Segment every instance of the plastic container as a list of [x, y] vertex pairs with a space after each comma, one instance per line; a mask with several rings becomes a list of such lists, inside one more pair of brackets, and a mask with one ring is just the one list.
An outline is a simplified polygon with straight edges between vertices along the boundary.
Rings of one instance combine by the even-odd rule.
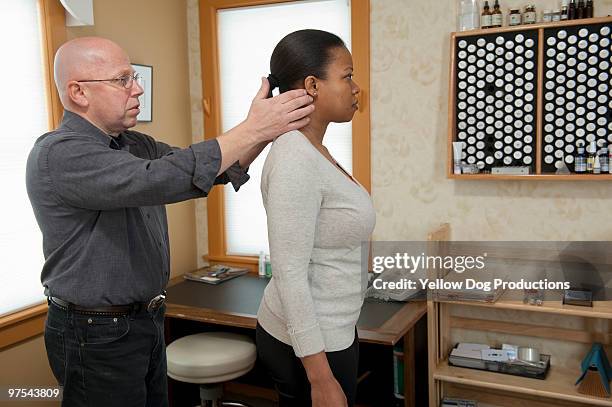
[[272, 276], [272, 269], [271, 264], [270, 257], [271, 256], [267, 255], [265, 257], [265, 276], [269, 278], [273, 277]]

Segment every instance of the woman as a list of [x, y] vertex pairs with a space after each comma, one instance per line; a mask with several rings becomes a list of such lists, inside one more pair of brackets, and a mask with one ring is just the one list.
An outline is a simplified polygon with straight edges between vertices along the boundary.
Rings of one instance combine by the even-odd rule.
[[261, 187], [267, 218], [273, 276], [267, 287], [258, 312], [257, 345], [259, 357], [271, 374], [279, 392], [280, 406], [309, 406], [324, 407], [353, 406], [356, 394], [358, 358], [358, 342], [356, 326], [363, 300], [361, 261], [361, 242], [369, 240], [375, 221], [375, 215], [369, 194], [354, 178], [337, 163], [322, 143], [329, 122], [349, 122], [358, 108], [356, 95], [361, 91], [352, 79], [353, 65], [351, 55], [340, 38], [330, 33], [317, 30], [301, 30], [288, 35], [279, 42], [271, 57], [269, 82], [281, 92], [302, 87], [314, 98], [315, 109], [307, 126], [298, 131], [289, 132], [276, 139], [264, 164]]

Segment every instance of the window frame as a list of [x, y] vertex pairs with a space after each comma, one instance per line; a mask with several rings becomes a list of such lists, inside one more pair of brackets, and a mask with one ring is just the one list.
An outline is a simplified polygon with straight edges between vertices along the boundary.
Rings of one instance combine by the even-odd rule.
[[[53, 63], [56, 50], [66, 40], [65, 11], [59, 0], [37, 0], [37, 6], [39, 11], [43, 50], [42, 59], [43, 63], [47, 103], [48, 107], [48, 121], [50, 129], [57, 127], [61, 121], [63, 110], [57, 91], [54, 85], [53, 72]], [[0, 350], [16, 344], [41, 334], [44, 330], [44, 323], [47, 311], [46, 301], [0, 317]]]
[[[352, 54], [355, 71], [354, 78], [361, 88], [359, 95], [359, 109], [352, 120], [352, 146], [353, 176], [371, 193], [370, 112], [370, 0], [351, 0], [351, 22]], [[202, 76], [202, 99], [204, 118], [204, 139], [212, 139], [221, 134], [219, 73], [217, 11], [223, 9], [258, 6], [290, 2], [295, 0], [199, 0], [200, 41]], [[209, 194], [207, 200], [208, 252], [204, 259], [211, 262], [221, 262], [229, 265], [249, 268], [253, 272], [257, 272], [258, 257], [254, 256], [243, 256], [227, 255], [223, 186], [216, 186]]]

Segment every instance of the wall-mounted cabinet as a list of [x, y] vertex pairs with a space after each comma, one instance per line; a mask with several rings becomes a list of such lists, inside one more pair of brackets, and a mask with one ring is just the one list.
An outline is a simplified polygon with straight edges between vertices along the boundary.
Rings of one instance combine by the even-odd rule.
[[[567, 180], [612, 180], [612, 174], [588, 174], [576, 173], [575, 159], [578, 145], [595, 141], [598, 151], [612, 143], [612, 17], [606, 17], [555, 23], [528, 25], [454, 33], [451, 36], [451, 64], [449, 96], [448, 159], [447, 174], [450, 179], [534, 179]], [[462, 161], [478, 168], [478, 174], [455, 174], [453, 166], [453, 142], [462, 142]], [[499, 175], [494, 172], [507, 172], [509, 167], [523, 172], [528, 171], [528, 175]], [[563, 162], [570, 174], [555, 174]]]

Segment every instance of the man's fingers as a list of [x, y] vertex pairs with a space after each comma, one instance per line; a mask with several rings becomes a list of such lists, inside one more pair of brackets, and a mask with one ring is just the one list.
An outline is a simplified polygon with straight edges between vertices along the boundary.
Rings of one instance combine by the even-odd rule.
[[300, 129], [304, 127], [309, 123], [310, 119], [309, 117], [305, 117], [299, 120], [295, 121], [294, 121], [288, 124], [282, 134], [286, 133], [287, 132]]
[[269, 91], [269, 83], [267, 79], [262, 77], [262, 83], [254, 99], [256, 100], [259, 99], [266, 99]]
[[309, 95], [305, 95], [291, 100], [286, 103], [282, 104], [285, 111], [290, 112], [295, 110], [303, 106], [308, 105], [313, 102], [314, 99]]
[[309, 105], [302, 108], [295, 110], [291, 111], [293, 112], [288, 113], [286, 117], [288, 122], [293, 122], [297, 120], [299, 120], [310, 114], [314, 111], [314, 105]]
[[280, 94], [274, 97], [273, 99], [277, 100], [281, 103], [286, 103], [296, 98], [307, 94], [305, 89], [293, 89], [295, 90], [288, 91]]

